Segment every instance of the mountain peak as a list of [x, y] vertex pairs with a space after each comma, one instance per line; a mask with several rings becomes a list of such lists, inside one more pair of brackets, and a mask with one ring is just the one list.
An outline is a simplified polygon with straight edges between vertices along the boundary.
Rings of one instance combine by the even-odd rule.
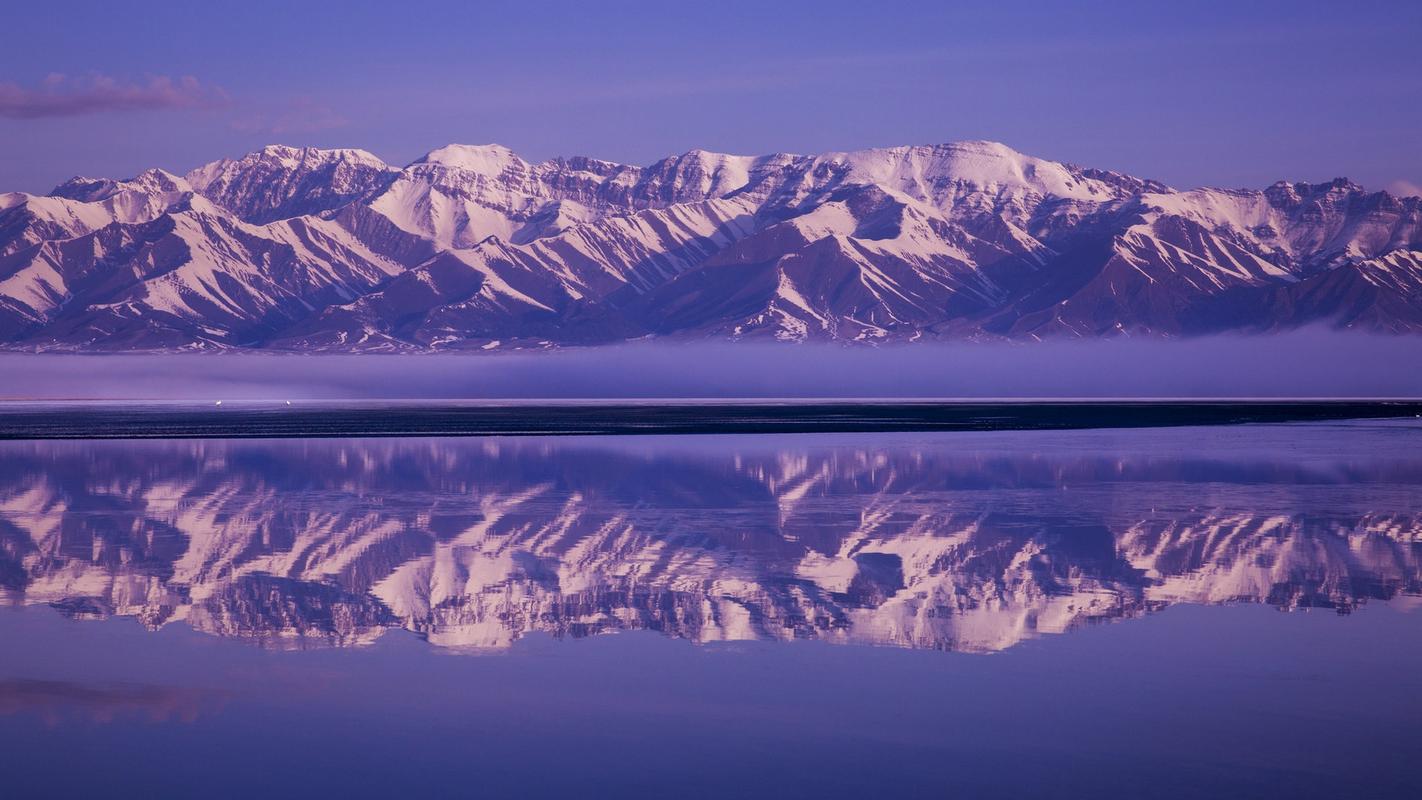
[[1026, 159], [1033, 158], [1004, 143], [992, 140], [961, 140], [941, 143], [931, 146], [937, 149], [953, 150], [961, 152], [978, 154], [997, 158], [1016, 159]]
[[387, 185], [395, 171], [368, 151], [356, 149], [330, 149], [269, 145], [236, 159], [223, 159], [206, 164], [187, 174], [186, 179], [193, 189], [246, 221], [264, 223], [288, 217], [321, 212], [353, 201]]
[[507, 147], [496, 144], [473, 145], [459, 144], [450, 144], [431, 151], [416, 161], [415, 164], [432, 164], [469, 171], [492, 176], [496, 176], [513, 167], [527, 167], [527, 163]]
[[48, 192], [48, 196], [90, 202], [100, 200], [113, 194], [117, 191], [117, 181], [107, 178], [95, 178], [84, 176], [76, 175], [59, 184]]
[[749, 156], [741, 156], [698, 148], [694, 148], [687, 151], [680, 156], [678, 160], [692, 160], [704, 162], [722, 162], [728, 160], [750, 160], [755, 157]]
[[1265, 197], [1277, 208], [1292, 208], [1310, 199], [1332, 196], [1360, 195], [1366, 193], [1364, 187], [1345, 177], [1339, 177], [1320, 183], [1277, 181], [1264, 190]]
[[244, 166], [262, 163], [278, 165], [284, 168], [298, 168], [304, 165], [309, 168], [332, 163], [347, 163], [379, 169], [390, 169], [383, 160], [366, 150], [351, 148], [330, 148], [300, 147], [278, 144], [269, 144], [235, 159], [220, 159], [201, 166], [189, 173], [189, 178], [196, 176], [214, 175], [229, 170], [234, 166]]
[[298, 156], [303, 152], [304, 148], [299, 148], [291, 146], [279, 144], [268, 144], [248, 155], [258, 155], [266, 157], [283, 158], [289, 158]]
[[190, 188], [184, 178], [159, 168], [153, 168], [145, 171], [125, 182], [139, 188], [150, 191], [171, 192], [188, 191]]
[[125, 180], [76, 176], [60, 184], [49, 192], [49, 196], [84, 202], [101, 202], [125, 191], [134, 191], [146, 194], [167, 194], [191, 191], [191, 187], [184, 178], [159, 168], [151, 168]]
[[1064, 163], [1028, 156], [1000, 142], [972, 140], [937, 144], [878, 148], [827, 154], [817, 157], [816, 161], [848, 170], [847, 180], [890, 186], [936, 204], [947, 201], [963, 192], [980, 192], [1003, 197], [1049, 196], [1094, 202], [1121, 199], [1154, 183], [1098, 170], [1083, 170]]

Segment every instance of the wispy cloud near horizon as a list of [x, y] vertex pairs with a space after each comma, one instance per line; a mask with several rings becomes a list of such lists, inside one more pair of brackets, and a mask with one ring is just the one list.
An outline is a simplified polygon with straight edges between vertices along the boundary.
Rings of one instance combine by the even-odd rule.
[[30, 88], [11, 82], [0, 82], [0, 118], [27, 120], [88, 115], [112, 112], [220, 108], [229, 105], [228, 95], [220, 88], [203, 84], [194, 76], [150, 76], [141, 81], [125, 80], [102, 74], [75, 77], [53, 72], [36, 87]]

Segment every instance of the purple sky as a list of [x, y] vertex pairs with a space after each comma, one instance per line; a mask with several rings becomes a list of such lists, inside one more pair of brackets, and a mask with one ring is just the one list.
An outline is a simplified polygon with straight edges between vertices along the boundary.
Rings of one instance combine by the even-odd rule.
[[641, 164], [695, 147], [740, 153], [805, 152], [980, 138], [999, 140], [1031, 154], [1158, 178], [1174, 185], [1262, 186], [1281, 178], [1318, 181], [1344, 174], [1369, 186], [1412, 192], [1422, 181], [1422, 59], [1422, 2], [1404, 1], [1197, 3], [996, 2], [984, 4], [925, 2], [505, 3], [215, 2], [77, 3], [52, 0], [7, 7], [0, 59], [0, 190], [42, 191], [75, 173], [123, 177], [154, 165], [181, 172], [215, 157], [234, 156], [268, 143], [363, 147], [398, 165], [448, 142], [503, 142], [531, 160], [576, 153]]

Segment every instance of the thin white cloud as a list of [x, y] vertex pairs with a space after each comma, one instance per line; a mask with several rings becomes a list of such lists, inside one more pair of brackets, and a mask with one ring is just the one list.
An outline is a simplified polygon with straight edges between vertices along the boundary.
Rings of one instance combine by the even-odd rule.
[[227, 94], [219, 88], [205, 85], [192, 76], [151, 76], [141, 81], [128, 81], [100, 74], [75, 77], [54, 73], [45, 78], [37, 87], [29, 88], [10, 82], [0, 82], [0, 117], [14, 119], [37, 119], [86, 115], [113, 112], [152, 111], [222, 107], [228, 104]]

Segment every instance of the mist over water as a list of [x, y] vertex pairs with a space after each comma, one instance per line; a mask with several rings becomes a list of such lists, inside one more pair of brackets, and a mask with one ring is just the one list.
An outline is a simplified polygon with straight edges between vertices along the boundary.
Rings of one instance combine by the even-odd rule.
[[333, 355], [257, 353], [82, 355], [52, 354], [0, 354], [0, 399], [118, 399], [191, 400], [346, 399], [805, 398], [1292, 397], [1422, 397], [1422, 337], [1391, 337], [1313, 330], [1270, 336], [1230, 336], [1178, 340], [1120, 339], [1031, 343], [969, 343], [867, 347], [733, 343], [647, 343], [541, 352], [409, 355]]

